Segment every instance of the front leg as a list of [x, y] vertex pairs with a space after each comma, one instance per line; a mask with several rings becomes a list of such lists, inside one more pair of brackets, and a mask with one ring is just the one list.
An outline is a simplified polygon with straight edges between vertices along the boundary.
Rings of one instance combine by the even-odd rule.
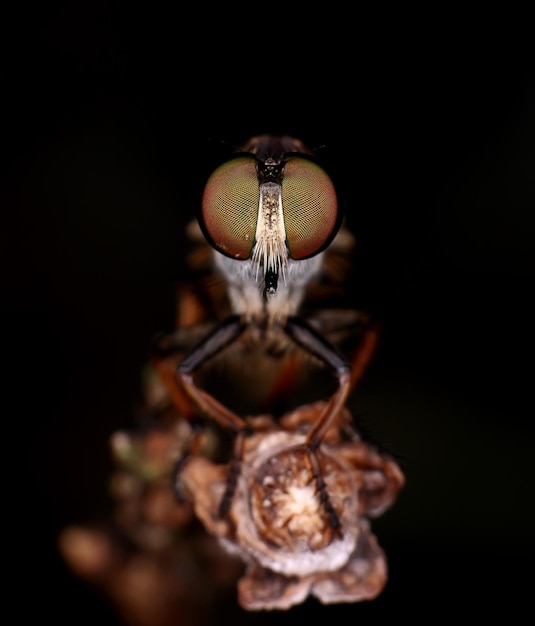
[[224, 321], [198, 343], [182, 361], [178, 368], [178, 374], [184, 388], [191, 398], [204, 413], [216, 421], [219, 425], [232, 431], [235, 436], [235, 441], [230, 466], [226, 489], [220, 505], [219, 513], [221, 517], [226, 516], [229, 511], [237, 483], [243, 458], [243, 447], [244, 439], [248, 431], [248, 427], [245, 421], [218, 401], [212, 395], [201, 389], [194, 382], [193, 374], [198, 368], [236, 340], [245, 329], [246, 325], [242, 322], [239, 316], [232, 316]]
[[245, 429], [245, 422], [233, 412], [220, 403], [210, 394], [199, 388], [194, 381], [193, 374], [202, 365], [211, 359], [236, 340], [245, 329], [246, 325], [241, 320], [239, 316], [232, 316], [225, 320], [203, 338], [185, 357], [178, 366], [178, 375], [185, 389], [191, 398], [206, 415], [219, 423], [222, 427], [231, 429], [235, 433]]
[[289, 317], [284, 329], [291, 339], [309, 353], [322, 361], [333, 370], [338, 380], [338, 387], [315, 424], [308, 433], [307, 440], [307, 445], [314, 450], [318, 448], [325, 433], [329, 428], [345, 403], [351, 389], [351, 366], [344, 356], [328, 341], [306, 321], [297, 317]]
[[334, 371], [338, 379], [338, 388], [331, 398], [326, 407], [308, 433], [305, 443], [310, 471], [315, 481], [320, 500], [335, 532], [340, 533], [340, 522], [335, 512], [326, 489], [325, 483], [316, 452], [321, 443], [323, 437], [343, 407], [351, 388], [351, 367], [342, 354], [309, 324], [302, 319], [295, 317], [289, 318], [285, 327], [285, 331], [295, 342], [312, 355], [320, 359]]

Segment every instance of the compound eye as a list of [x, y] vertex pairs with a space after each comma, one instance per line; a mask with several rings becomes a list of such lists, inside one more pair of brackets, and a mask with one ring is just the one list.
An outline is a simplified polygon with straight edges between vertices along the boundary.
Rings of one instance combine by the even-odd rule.
[[318, 253], [328, 245], [337, 231], [340, 219], [337, 196], [333, 183], [325, 171], [313, 161], [299, 157], [291, 157], [285, 165], [282, 181], [282, 201], [287, 241], [291, 257], [297, 260], [308, 258]]
[[256, 159], [251, 156], [241, 156], [224, 163], [215, 170], [209, 178], [205, 187], [202, 200], [200, 221], [203, 229], [212, 246], [222, 253], [230, 257], [238, 259], [246, 259], [250, 256], [254, 242], [257, 223], [259, 204], [259, 183], [256, 168]]

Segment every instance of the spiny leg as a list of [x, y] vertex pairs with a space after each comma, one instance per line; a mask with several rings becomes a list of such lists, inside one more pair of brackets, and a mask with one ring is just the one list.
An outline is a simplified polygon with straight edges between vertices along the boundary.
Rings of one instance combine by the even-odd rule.
[[323, 437], [336, 418], [343, 406], [351, 389], [351, 373], [349, 364], [343, 355], [308, 323], [297, 317], [289, 318], [285, 327], [285, 331], [294, 341], [311, 354], [322, 360], [334, 371], [338, 379], [338, 387], [323, 411], [308, 433], [305, 444], [311, 471], [316, 483], [317, 492], [334, 530], [339, 534], [340, 522], [330, 500], [316, 452], [320, 445]]
[[318, 458], [315, 450], [312, 450], [308, 444], [306, 447], [307, 458], [310, 472], [316, 485], [316, 490], [319, 500], [327, 515], [331, 527], [339, 538], [341, 536], [341, 524], [332, 504], [328, 493], [326, 484], [320, 467]]
[[193, 373], [199, 367], [237, 339], [244, 330], [245, 325], [238, 316], [232, 316], [224, 321], [212, 332], [207, 335], [185, 358], [179, 366], [178, 373], [183, 386], [191, 398], [202, 411], [223, 427], [231, 430], [235, 437], [234, 450], [230, 465], [226, 488], [220, 506], [219, 512], [222, 517], [228, 513], [237, 484], [243, 456], [243, 443], [248, 430], [246, 422], [204, 390], [200, 389], [194, 382]]
[[181, 361], [184, 355], [184, 344], [182, 337], [184, 328], [179, 331], [173, 335], [159, 337], [152, 348], [152, 362], [166, 390], [169, 400], [180, 418], [186, 420], [190, 427], [191, 431], [187, 441], [179, 457], [175, 462], [171, 473], [172, 487], [178, 502], [184, 503], [186, 498], [181, 486], [180, 475], [189, 458], [199, 452], [203, 445], [206, 425], [205, 416], [199, 414], [199, 407], [177, 376], [176, 371], [177, 356]]

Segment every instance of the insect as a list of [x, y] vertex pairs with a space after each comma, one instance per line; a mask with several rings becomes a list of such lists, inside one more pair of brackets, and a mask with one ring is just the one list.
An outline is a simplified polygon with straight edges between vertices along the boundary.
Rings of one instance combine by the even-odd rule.
[[[322, 325], [307, 319], [300, 312], [310, 284], [323, 272], [326, 255], [342, 227], [343, 211], [332, 178], [318, 162], [313, 152], [298, 139], [287, 136], [262, 135], [252, 138], [211, 174], [206, 183], [198, 216], [198, 224], [210, 247], [213, 267], [224, 280], [230, 309], [228, 314], [187, 350], [177, 367], [176, 375], [181, 387], [200, 410], [234, 435], [234, 444], [227, 484], [220, 506], [220, 516], [228, 513], [239, 475], [245, 440], [249, 433], [247, 421], [196, 382], [196, 374], [217, 356], [232, 352], [238, 344], [256, 355], [271, 353], [285, 354], [295, 349], [320, 361], [330, 369], [336, 380], [336, 388], [308, 432], [304, 446], [310, 471], [316, 483], [316, 492], [334, 529], [341, 525], [331, 502], [317, 454], [322, 439], [341, 411], [355, 382], [368, 362], [375, 347], [376, 334], [371, 327], [364, 333], [353, 360], [347, 359], [322, 330]], [[183, 349], [183, 333], [160, 343], [166, 350]], [[281, 379], [285, 378], [281, 365]]]

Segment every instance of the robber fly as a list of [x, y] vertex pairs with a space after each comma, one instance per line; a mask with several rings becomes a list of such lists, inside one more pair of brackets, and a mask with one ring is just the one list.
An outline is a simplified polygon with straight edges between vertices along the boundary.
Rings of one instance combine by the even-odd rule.
[[332, 371], [337, 381], [336, 389], [307, 434], [305, 445], [311, 471], [317, 485], [318, 496], [335, 528], [340, 524], [330, 502], [316, 453], [324, 436], [341, 410], [355, 381], [373, 351], [374, 338], [361, 342], [361, 348], [353, 362], [347, 359], [316, 326], [299, 315], [308, 285], [322, 271], [326, 252], [342, 226], [343, 216], [337, 192], [331, 178], [316, 159], [314, 153], [299, 140], [288, 136], [263, 135], [252, 138], [211, 174], [206, 183], [198, 216], [198, 223], [212, 251], [212, 262], [217, 272], [224, 278], [231, 309], [229, 314], [187, 351], [178, 365], [176, 374], [181, 386], [199, 409], [235, 435], [227, 488], [220, 507], [221, 516], [228, 512], [236, 485], [248, 429], [245, 420], [196, 383], [195, 374], [207, 363], [239, 342], [268, 350], [270, 345], [287, 343], [320, 360]]

